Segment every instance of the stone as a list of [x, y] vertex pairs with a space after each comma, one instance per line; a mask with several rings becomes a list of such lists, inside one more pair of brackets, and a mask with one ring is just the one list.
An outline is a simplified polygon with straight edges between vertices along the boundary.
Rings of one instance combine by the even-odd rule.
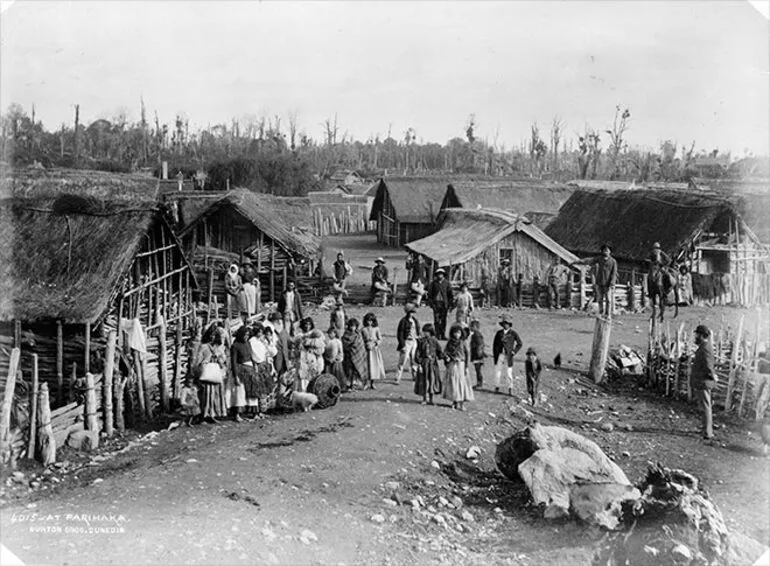
[[440, 465], [437, 461], [433, 460], [430, 465], [431, 467], [431, 468], [435, 469], [440, 470], [441, 466]]
[[389, 481], [384, 484], [385, 489], [386, 489], [390, 491], [395, 491], [399, 489], [400, 487], [400, 482], [394, 481]]
[[463, 520], [467, 522], [475, 522], [475, 519], [473, 515], [468, 511], [467, 510], [463, 510], [461, 514], [462, 521]]
[[318, 538], [316, 534], [310, 530], [306, 529], [300, 532], [300, 539], [303, 543], [308, 544], [311, 542], [317, 542]]
[[17, 483], [24, 483], [26, 480], [25, 474], [23, 472], [19, 471], [14, 471], [12, 474], [12, 480]]
[[445, 525], [446, 523], [446, 519], [440, 514], [438, 513], [434, 515], [431, 518], [434, 522], [441, 525]]
[[606, 432], [613, 432], [615, 427], [612, 423], [607, 422], [602, 424], [600, 427], [601, 429], [602, 430]]
[[97, 431], [85, 430], [80, 430], [78, 431], [74, 431], [67, 437], [66, 444], [73, 449], [85, 451], [90, 451], [99, 447], [99, 435]]
[[439, 504], [442, 506], [447, 506], [449, 505], [449, 501], [443, 496], [440, 496], [439, 499]]
[[627, 501], [637, 501], [641, 496], [640, 492], [635, 488], [629, 485], [613, 483], [594, 483], [590, 484], [575, 484], [570, 491], [570, 512], [588, 524], [600, 526], [610, 530], [617, 530], [622, 514], [622, 506]]
[[632, 432], [634, 430], [633, 425], [627, 423], [623, 425], [623, 429], [628, 432]]
[[381, 514], [375, 514], [370, 517], [370, 520], [375, 523], [381, 524], [385, 522], [385, 517]]
[[462, 508], [464, 504], [462, 499], [458, 496], [452, 496], [450, 500], [451, 504], [457, 509], [461, 509]]
[[386, 506], [393, 507], [397, 507], [398, 503], [392, 499], [388, 498], [383, 498], [382, 501]]
[[481, 453], [481, 449], [477, 446], [471, 446], [466, 453], [466, 458], [469, 459], [478, 459]]
[[688, 563], [693, 559], [693, 554], [690, 548], [682, 543], [676, 545], [672, 548], [670, 552], [673, 557], [678, 560]]

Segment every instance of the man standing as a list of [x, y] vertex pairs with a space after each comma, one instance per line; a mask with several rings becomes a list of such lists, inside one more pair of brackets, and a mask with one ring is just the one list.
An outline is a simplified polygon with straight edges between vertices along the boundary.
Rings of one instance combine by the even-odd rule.
[[611, 250], [608, 244], [604, 243], [601, 247], [601, 255], [597, 257], [574, 262], [570, 265], [595, 265], [594, 284], [596, 299], [599, 305], [600, 314], [611, 316], [614, 310], [614, 288], [617, 282], [617, 263], [615, 259], [611, 257]]
[[695, 340], [697, 347], [693, 360], [691, 376], [692, 387], [696, 394], [697, 403], [702, 411], [702, 430], [703, 438], [710, 441], [713, 437], [711, 393], [716, 384], [716, 374], [714, 368], [714, 356], [710, 339], [711, 332], [705, 325], [699, 325], [695, 330]]
[[400, 382], [404, 370], [407, 364], [414, 380], [414, 372], [415, 365], [414, 360], [419, 332], [419, 323], [414, 313], [416, 312], [416, 306], [411, 303], [407, 303], [404, 308], [405, 314], [403, 318], [399, 321], [397, 329], [397, 336], [399, 357], [398, 368], [396, 378], [396, 383]]
[[345, 288], [347, 277], [352, 273], [352, 269], [349, 264], [345, 261], [343, 252], [341, 250], [337, 255], [336, 260], [333, 265], [335, 284], [339, 287], [341, 295], [342, 294], [346, 293]]
[[512, 280], [512, 270], [509, 259], [503, 259], [498, 269], [497, 288], [497, 305], [503, 307], [509, 307], [511, 302]]
[[504, 373], [509, 396], [513, 396], [513, 360], [515, 355], [521, 348], [523, 344], [521, 339], [517, 332], [512, 328], [512, 323], [510, 319], [507, 315], [503, 315], [499, 324], [503, 327], [496, 333], [493, 343], [493, 358], [495, 365], [495, 393], [499, 392], [503, 375]]
[[294, 323], [303, 318], [302, 305], [302, 301], [299, 292], [295, 290], [295, 285], [294, 281], [289, 281], [286, 289], [281, 295], [278, 302], [278, 312], [283, 316], [284, 326], [290, 335], [293, 336], [294, 330]]
[[[548, 296], [548, 309], [561, 309], [560, 295], [559, 290], [561, 285], [568, 282], [569, 269], [562, 264], [562, 259], [557, 257], [554, 262], [549, 268], [547, 274]], [[569, 295], [569, 290], [567, 294]]]
[[371, 302], [374, 303], [377, 296], [384, 293], [386, 296], [389, 291], [389, 287], [388, 278], [389, 274], [383, 257], [378, 257], [375, 261], [375, 266], [372, 270], [371, 281]]
[[451, 287], [448, 280], [445, 277], [445, 271], [442, 267], [435, 271], [435, 277], [430, 285], [428, 293], [428, 301], [434, 312], [434, 322], [436, 337], [440, 340], [446, 340], [446, 335], [445, 337], [447, 313], [453, 306], [454, 299]]

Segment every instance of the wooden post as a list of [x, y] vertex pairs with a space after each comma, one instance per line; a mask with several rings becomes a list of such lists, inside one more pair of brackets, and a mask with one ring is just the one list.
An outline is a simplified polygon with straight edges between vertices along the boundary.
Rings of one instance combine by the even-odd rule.
[[263, 238], [263, 234], [260, 230], [258, 242], [257, 259], [257, 277], [259, 277], [262, 271], [262, 256]]
[[183, 339], [182, 332], [182, 328], [183, 322], [180, 310], [180, 315], [176, 322], [175, 350], [174, 355], [175, 355], [174, 368], [174, 378], [172, 392], [172, 398], [177, 399], [179, 395], [179, 385], [181, 380], [182, 370], [182, 343]]
[[632, 313], [635, 309], [636, 305], [635, 290], [636, 272], [636, 268], [632, 268], [631, 277], [628, 289], [628, 310]]
[[98, 431], [98, 427], [96, 415], [96, 397], [94, 381], [94, 376], [90, 372], [86, 374], [86, 397], [85, 401], [86, 419], [86, 426], [89, 431]]
[[124, 409], [124, 390], [127, 379], [122, 376], [118, 370], [114, 374], [114, 386], [113, 388], [114, 404], [115, 426], [119, 434], [123, 434], [125, 430]]
[[38, 355], [33, 353], [32, 358], [33, 365], [32, 370], [32, 391], [30, 401], [30, 409], [29, 416], [30, 420], [29, 429], [29, 438], [27, 456], [30, 459], [34, 458], [34, 455], [36, 443], [37, 417], [37, 409], [39, 388], [38, 359]]
[[90, 344], [91, 326], [90, 322], [86, 322], [85, 327], [85, 343], [84, 366], [84, 371], [89, 374], [90, 371]]
[[40, 460], [45, 467], [56, 462], [56, 445], [52, 427], [48, 386], [45, 382], [40, 385], [39, 397], [37, 406], [38, 414], [38, 435], [40, 450]]
[[167, 329], [165, 319], [159, 311], [158, 314], [160, 319], [159, 338], [159, 354], [158, 358], [159, 370], [159, 381], [161, 408], [162, 412], [166, 413], [170, 410], [169, 397], [169, 392], [167, 370]]
[[214, 273], [213, 268], [208, 268], [208, 284], [207, 307], [207, 318], [206, 323], [209, 324], [211, 319], [211, 309], [213, 293], [214, 279]]
[[64, 394], [63, 369], [63, 325], [61, 320], [57, 320], [57, 339], [56, 362], [57, 392], [57, 398], [60, 405], [65, 403]]
[[145, 401], [145, 397], [143, 375], [143, 366], [140, 352], [134, 350], [133, 353], [136, 376], [137, 398], [142, 419], [146, 416], [147, 412]]
[[0, 460], [4, 465], [10, 458], [10, 452], [11, 448], [8, 442], [8, 435], [10, 427], [10, 421], [12, 405], [15, 389], [15, 385], [20, 363], [20, 357], [21, 353], [19, 347], [13, 347], [11, 354], [2, 405], [0, 408]]
[[271, 239], [270, 264], [270, 293], [271, 301], [275, 301], [275, 241]]
[[13, 348], [21, 348], [21, 321], [17, 319], [14, 322], [14, 339]]
[[392, 305], [394, 306], [396, 305], [397, 287], [398, 267], [394, 267], [393, 274], [393, 290]]
[[579, 269], [579, 280], [578, 284], [579, 292], [579, 299], [580, 303], [578, 306], [579, 311], [583, 310], [586, 302], [586, 288], [585, 273], [583, 269]]
[[589, 373], [595, 383], [601, 383], [604, 377], [608, 355], [611, 331], [611, 321], [609, 317], [599, 315], [596, 320]]
[[753, 347], [750, 360], [745, 360], [746, 372], [738, 413], [739, 418], [743, 416], [745, 406], [748, 395], [748, 388], [752, 373], [754, 373], [756, 378], [758, 378], [758, 360], [760, 336], [761, 310], [757, 308], [757, 318], [755, 328]]
[[287, 288], [288, 278], [288, 266], [285, 264], [283, 268], [282, 275], [282, 281], [281, 292]]
[[110, 331], [107, 338], [107, 343], [105, 357], [105, 362], [103, 382], [103, 401], [104, 427], [107, 437], [113, 436], [113, 386], [115, 359], [115, 355], [117, 336], [115, 331]]
[[204, 239], [204, 268], [208, 269], [209, 265], [208, 266], [209, 255], [208, 257], [209, 243], [209, 232], [207, 223], [204, 219], [203, 223]]
[[733, 345], [731, 353], [728, 377], [727, 391], [724, 406], [724, 411], [729, 412], [732, 408], [736, 376], [738, 368], [738, 360], [741, 347], [745, 316], [741, 315], [738, 325], [737, 331], [733, 341]]

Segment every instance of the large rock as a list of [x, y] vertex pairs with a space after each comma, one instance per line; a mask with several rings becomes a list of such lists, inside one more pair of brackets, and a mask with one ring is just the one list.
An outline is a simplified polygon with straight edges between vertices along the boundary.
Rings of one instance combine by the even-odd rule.
[[626, 533], [620, 533], [595, 555], [594, 564], [605, 566], [652, 566], [660, 564], [693, 565], [721, 565], [745, 563], [735, 549], [730, 549], [730, 537], [721, 513], [705, 492], [700, 491], [696, 478], [684, 471], [667, 469], [657, 465], [649, 468], [646, 478], [639, 487], [643, 494], [638, 501], [624, 506], [623, 521], [628, 529]]
[[88, 451], [98, 448], [99, 444], [99, 435], [98, 431], [84, 430], [79, 430], [71, 433], [67, 438], [67, 445], [77, 450]]
[[516, 480], [523, 480], [529, 489], [534, 503], [545, 506], [545, 517], [550, 518], [564, 517], [572, 513], [584, 521], [611, 529], [618, 527], [623, 502], [636, 500], [641, 495], [630, 483], [622, 469], [609, 459], [595, 443], [576, 433], [560, 427], [543, 426], [536, 423], [502, 442], [497, 448], [496, 461], [499, 468], [507, 477]]

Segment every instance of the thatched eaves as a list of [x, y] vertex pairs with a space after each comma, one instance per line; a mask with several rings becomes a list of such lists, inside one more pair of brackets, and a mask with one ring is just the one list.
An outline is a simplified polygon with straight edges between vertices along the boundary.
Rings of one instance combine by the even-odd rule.
[[447, 190], [448, 182], [445, 178], [417, 177], [411, 178], [381, 179], [378, 185], [369, 220], [376, 221], [378, 218], [378, 214], [383, 208], [386, 196], [390, 199], [394, 209], [395, 221], [410, 224], [431, 224], [436, 222], [440, 210], [440, 206]]
[[454, 182], [449, 185], [441, 208], [487, 208], [511, 211], [520, 214], [535, 212], [555, 214], [574, 192], [575, 188], [564, 185], [522, 181], [518, 182], [495, 183], [469, 182]]

